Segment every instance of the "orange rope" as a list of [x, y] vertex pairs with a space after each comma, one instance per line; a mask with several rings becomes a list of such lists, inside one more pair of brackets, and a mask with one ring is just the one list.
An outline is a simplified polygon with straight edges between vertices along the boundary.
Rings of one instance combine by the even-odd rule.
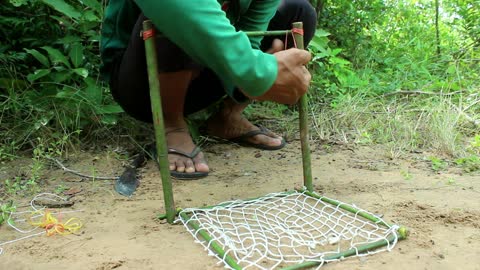
[[154, 30], [153, 28], [142, 32], [143, 40], [147, 40], [149, 38], [154, 36]]
[[296, 33], [302, 35], [303, 37], [304, 33], [304, 30], [299, 28], [292, 28], [292, 33]]

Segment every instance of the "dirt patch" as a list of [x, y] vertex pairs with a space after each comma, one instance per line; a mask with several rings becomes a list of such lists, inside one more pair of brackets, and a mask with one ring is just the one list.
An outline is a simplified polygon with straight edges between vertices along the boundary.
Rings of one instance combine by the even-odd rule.
[[475, 228], [479, 228], [480, 224], [480, 211], [470, 210], [459, 210], [461, 209], [447, 210], [448, 211], [435, 209], [435, 207], [431, 205], [420, 205], [413, 201], [409, 201], [407, 202], [399, 203], [394, 206], [399, 211], [404, 211], [409, 220], [417, 221], [419, 225], [424, 224], [431, 222], [436, 222], [446, 226], [450, 225], [459, 226], [469, 226]]
[[[407, 226], [411, 233], [409, 239], [398, 244], [393, 251], [362, 258], [353, 258], [325, 265], [327, 269], [480, 269], [480, 202], [479, 198], [480, 176], [432, 172], [422, 161], [422, 153], [413, 154], [405, 159], [391, 160], [383, 147], [346, 148], [342, 146], [325, 148], [317, 146], [312, 156], [312, 167], [315, 189], [320, 193], [381, 215], [388, 221]], [[117, 195], [113, 189], [113, 181], [95, 180], [73, 176], [53, 167], [44, 181], [46, 191], [51, 192], [60, 185], [75, 192], [70, 195], [75, 204], [68, 209], [82, 211], [69, 214], [81, 219], [84, 223], [81, 234], [77, 235], [47, 237], [43, 235], [3, 246], [4, 252], [0, 257], [0, 269], [52, 269], [60, 266], [64, 269], [224, 269], [180, 226], [168, 225], [154, 217], [164, 212], [162, 188], [156, 165], [149, 161], [141, 171], [141, 184], [133, 197], [128, 198]], [[226, 200], [255, 197], [301, 186], [302, 174], [299, 143], [292, 143], [280, 151], [265, 151], [220, 144], [204, 148], [212, 171], [209, 177], [195, 181], [173, 181], [176, 207], [212, 205]], [[119, 161], [110, 153], [81, 153], [66, 162], [69, 168], [95, 175], [118, 175], [126, 161]], [[23, 236], [3, 225], [0, 229], [0, 242]], [[1, 171], [2, 177], [11, 176], [12, 171], [5, 168]]]

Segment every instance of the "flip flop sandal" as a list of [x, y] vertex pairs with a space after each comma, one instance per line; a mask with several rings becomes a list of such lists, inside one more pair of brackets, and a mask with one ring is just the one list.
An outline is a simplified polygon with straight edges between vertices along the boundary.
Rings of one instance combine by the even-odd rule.
[[[194, 180], [202, 178], [208, 176], [208, 172], [195, 172], [191, 173], [174, 171], [170, 171], [171, 176], [177, 179], [182, 180]], [[196, 157], [201, 151], [200, 147], [196, 146], [191, 153], [187, 153], [182, 151], [171, 148], [168, 149], [168, 154], [174, 154], [186, 157], [192, 159]]]
[[[208, 176], [208, 172], [198, 172], [188, 173], [184, 172], [170, 171], [170, 175], [175, 178], [181, 180], [194, 180], [202, 178]], [[195, 147], [191, 153], [187, 153], [176, 149], [170, 148], [168, 150], [168, 154], [175, 154], [186, 157], [191, 159], [195, 158], [201, 151], [201, 147], [196, 146]], [[157, 161], [157, 151], [155, 143], [154, 143], [152, 144], [151, 144], [146, 147], [147, 151], [148, 157], [155, 161]]]
[[283, 138], [281, 144], [277, 146], [272, 146], [264, 144], [253, 143], [248, 140], [250, 138], [257, 135], [264, 135], [275, 139], [275, 135], [269, 130], [265, 127], [264, 126], [255, 124], [259, 129], [260, 130], [256, 130], [250, 131], [242, 135], [228, 140], [235, 143], [243, 146], [252, 147], [264, 150], [278, 150], [283, 148], [286, 144], [285, 140]]

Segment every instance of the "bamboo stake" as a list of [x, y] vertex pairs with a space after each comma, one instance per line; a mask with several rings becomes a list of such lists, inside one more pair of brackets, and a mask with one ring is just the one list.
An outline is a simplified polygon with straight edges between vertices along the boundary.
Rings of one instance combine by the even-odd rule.
[[157, 161], [159, 165], [164, 197], [164, 202], [167, 215], [167, 222], [173, 225], [176, 213], [174, 203], [172, 184], [170, 176], [167, 147], [165, 133], [165, 129], [163, 119], [163, 113], [161, 104], [160, 85], [158, 77], [158, 73], [157, 56], [155, 46], [155, 38], [153, 33], [148, 37], [144, 34], [153, 32], [153, 26], [151, 21], [147, 20], [143, 22], [143, 26], [148, 74], [150, 90], [150, 94], [154, 128], [157, 152]]
[[341, 208], [352, 213], [360, 216], [369, 220], [373, 222], [389, 228], [392, 226], [381, 219], [377, 217], [352, 206], [344, 204], [336, 200], [331, 199], [320, 196], [317, 194], [313, 192], [308, 191], [304, 191], [305, 194], [312, 197], [328, 203]]
[[[275, 30], [273, 31], [244, 31], [245, 34], [250, 37], [267, 36], [278, 36], [290, 34], [293, 32], [290, 30]], [[161, 33], [157, 33], [156, 37], [164, 37]]]
[[[302, 153], [303, 172], [304, 180], [304, 185], [307, 189], [309, 191], [313, 192], [313, 187], [311, 165], [311, 160], [309, 144], [308, 131], [308, 104], [307, 93], [300, 98], [300, 100], [298, 104], [299, 108], [300, 128], [301, 147]], [[299, 33], [293, 32], [293, 35], [297, 48], [304, 49], [304, 42], [303, 35]], [[303, 22], [296, 22], [292, 24], [292, 29], [299, 29], [303, 31]]]
[[215, 241], [213, 239], [204, 229], [200, 229], [200, 226], [195, 222], [188, 222], [189, 218], [187, 214], [183, 213], [180, 213], [181, 218], [200, 234], [207, 242], [210, 242], [210, 247], [223, 259], [224, 259], [227, 264], [234, 269], [242, 269], [231, 256], [227, 255], [225, 250]]
[[251, 37], [266, 36], [275, 36], [291, 34], [293, 32], [290, 30], [278, 30], [274, 31], [248, 31], [244, 32], [247, 36]]
[[[303, 192], [311, 197], [319, 199], [323, 201], [339, 207], [350, 212], [365, 218], [373, 222], [384, 226], [388, 228], [392, 227], [393, 226], [384, 221], [382, 219], [375, 216], [352, 206], [344, 204], [336, 200], [331, 199], [323, 197], [319, 195], [314, 192], [306, 191], [301, 191]], [[400, 226], [398, 230], [400, 240], [406, 239], [409, 233], [408, 229], [404, 226]]]

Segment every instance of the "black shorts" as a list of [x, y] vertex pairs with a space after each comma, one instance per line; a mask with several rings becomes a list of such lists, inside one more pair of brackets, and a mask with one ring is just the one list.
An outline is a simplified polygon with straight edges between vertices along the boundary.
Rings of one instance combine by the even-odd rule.
[[[148, 19], [141, 14], [138, 19], [133, 29], [128, 47], [123, 51], [119, 51], [114, 59], [110, 76], [110, 87], [113, 97], [128, 114], [140, 121], [151, 122], [152, 118], [144, 42], [140, 35], [143, 21]], [[158, 64], [159, 72], [172, 72], [184, 70], [199, 70], [199, 74], [189, 85], [184, 106], [186, 115], [190, 114], [205, 108], [223, 98], [226, 94], [219, 78], [213, 71], [194, 62], [190, 57], [171, 41], [164, 37], [156, 37]], [[307, 0], [283, 0], [269, 25], [268, 30], [282, 30], [289, 29], [292, 23], [298, 21], [304, 21], [304, 36], [305, 46], [312, 39], [316, 26], [316, 15], [314, 9]], [[273, 39], [278, 38], [284, 40], [284, 36], [272, 37], [274, 36], [264, 37], [260, 48], [265, 51], [271, 46]], [[287, 44], [293, 45], [293, 41]]]

